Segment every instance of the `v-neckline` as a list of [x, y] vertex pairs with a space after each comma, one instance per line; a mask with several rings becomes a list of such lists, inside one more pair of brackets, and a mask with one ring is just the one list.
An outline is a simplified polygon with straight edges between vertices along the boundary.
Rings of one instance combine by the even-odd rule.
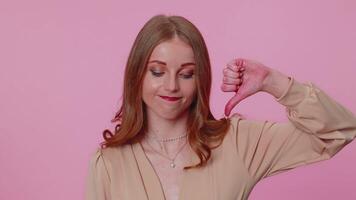
[[[159, 177], [151, 162], [144, 151], [142, 144], [138, 142], [139, 143], [132, 144], [135, 155], [138, 160], [137, 161], [141, 176], [148, 200], [154, 199], [155, 200], [164, 200], [166, 199], [164, 193], [163, 187]], [[179, 185], [179, 196], [178, 200], [180, 200], [183, 198], [184, 190], [185, 183], [187, 178], [186, 173], [189, 173], [185, 170], [183, 170], [181, 179]], [[188, 161], [188, 166], [192, 165], [195, 162], [199, 160], [199, 158], [193, 153], [191, 156], [190, 161]]]

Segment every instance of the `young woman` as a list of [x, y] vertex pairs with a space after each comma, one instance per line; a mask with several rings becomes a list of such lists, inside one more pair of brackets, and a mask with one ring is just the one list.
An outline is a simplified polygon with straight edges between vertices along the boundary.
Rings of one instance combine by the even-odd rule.
[[247, 199], [254, 186], [259, 180], [296, 167], [330, 158], [356, 137], [356, 119], [352, 113], [331, 98], [313, 83], [301, 83], [273, 69], [251, 60], [243, 59], [235, 59], [228, 63], [223, 72], [224, 77], [221, 89], [226, 92], [235, 92], [235, 96], [226, 104], [225, 115], [229, 116], [232, 109], [240, 101], [258, 92], [268, 92], [286, 109], [289, 122], [283, 123], [250, 120], [237, 116], [215, 119], [210, 110], [209, 105], [211, 82], [211, 68], [207, 49], [201, 34], [193, 24], [183, 17], [158, 15], [150, 19], [140, 31], [130, 52], [125, 71], [122, 106], [113, 120], [117, 125], [113, 135], [108, 129], [103, 132], [104, 141], [91, 159], [89, 175], [87, 179], [86, 200], [198, 200], [228, 200]]

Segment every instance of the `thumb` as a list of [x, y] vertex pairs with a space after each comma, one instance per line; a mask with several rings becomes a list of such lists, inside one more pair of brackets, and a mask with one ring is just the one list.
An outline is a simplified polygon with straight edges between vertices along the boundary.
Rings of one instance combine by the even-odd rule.
[[232, 109], [241, 101], [246, 98], [242, 93], [238, 92], [228, 101], [228, 102], [225, 106], [225, 116], [229, 116], [231, 112]]

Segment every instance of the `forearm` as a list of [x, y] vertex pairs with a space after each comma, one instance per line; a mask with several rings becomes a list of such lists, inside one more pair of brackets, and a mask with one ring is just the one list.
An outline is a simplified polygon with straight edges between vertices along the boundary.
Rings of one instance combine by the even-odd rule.
[[263, 83], [262, 90], [263, 91], [268, 93], [275, 97], [277, 99], [280, 97], [287, 88], [288, 84], [290, 80], [289, 77], [278, 71], [273, 69], [272, 68], [268, 75], [265, 79]]

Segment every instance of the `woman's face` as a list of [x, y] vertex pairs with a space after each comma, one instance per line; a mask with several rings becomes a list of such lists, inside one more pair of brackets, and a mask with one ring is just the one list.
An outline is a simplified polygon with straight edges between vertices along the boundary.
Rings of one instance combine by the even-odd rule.
[[143, 100], [146, 106], [146, 110], [149, 117], [152, 116], [168, 119], [176, 119], [183, 114], [187, 114], [187, 112], [196, 95], [196, 88], [194, 71], [195, 67], [194, 53], [190, 45], [185, 43], [176, 36], [174, 39], [160, 43], [154, 49], [149, 59], [144, 77], [142, 94]]

